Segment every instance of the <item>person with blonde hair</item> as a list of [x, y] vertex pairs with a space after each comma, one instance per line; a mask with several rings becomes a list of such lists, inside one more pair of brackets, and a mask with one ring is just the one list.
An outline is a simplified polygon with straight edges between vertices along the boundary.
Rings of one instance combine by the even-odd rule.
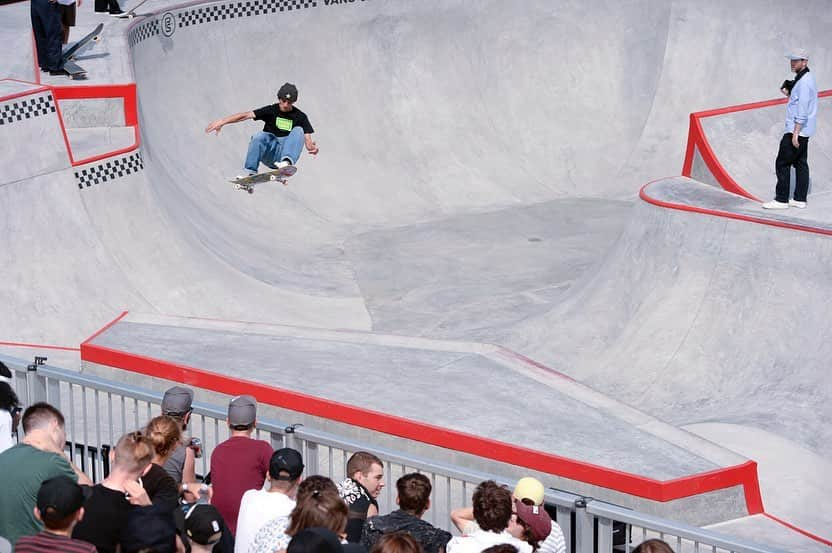
[[123, 435], [110, 452], [110, 473], [101, 483], [92, 487], [90, 496], [85, 503], [86, 516], [74, 528], [72, 537], [94, 544], [99, 553], [116, 553], [121, 533], [127, 524], [128, 516], [135, 506], [151, 506], [150, 498], [142, 485], [142, 477], [151, 469], [151, 462], [155, 454], [153, 444], [143, 432], [137, 431]]
[[154, 418], [149, 421], [143, 432], [152, 446], [153, 454], [150, 467], [142, 478], [143, 485], [153, 505], [159, 506], [162, 510], [171, 512], [178, 506], [180, 491], [175, 481], [163, 468], [165, 463], [177, 447], [181, 439], [181, 426], [175, 418], [167, 415], [162, 415]]

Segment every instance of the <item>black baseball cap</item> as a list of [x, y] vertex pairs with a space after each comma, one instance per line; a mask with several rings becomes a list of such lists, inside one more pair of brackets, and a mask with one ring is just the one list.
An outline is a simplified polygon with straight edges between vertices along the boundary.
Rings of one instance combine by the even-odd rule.
[[270, 460], [269, 471], [271, 479], [288, 481], [295, 480], [300, 477], [304, 468], [301, 453], [294, 449], [290, 448], [283, 448], [274, 452]]
[[66, 518], [79, 510], [83, 506], [85, 501], [90, 494], [90, 488], [81, 486], [67, 476], [61, 475], [44, 481], [41, 485], [37, 494], [37, 499], [36, 503], [42, 519], [46, 523], [57, 522]]
[[213, 538], [222, 532], [223, 525], [222, 518], [215, 506], [208, 504], [201, 504], [197, 503], [189, 509], [185, 517], [185, 527], [188, 537], [194, 542], [201, 545], [209, 545], [216, 542], [219, 538]]
[[287, 100], [292, 103], [297, 102], [298, 95], [298, 91], [297, 87], [293, 84], [287, 82], [282, 85], [279, 90], [277, 95], [279, 99]]

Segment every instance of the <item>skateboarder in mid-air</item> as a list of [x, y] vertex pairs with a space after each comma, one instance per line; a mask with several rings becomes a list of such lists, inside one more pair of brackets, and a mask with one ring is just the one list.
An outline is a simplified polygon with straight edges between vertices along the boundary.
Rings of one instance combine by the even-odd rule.
[[309, 154], [316, 155], [319, 150], [311, 136], [314, 131], [306, 114], [294, 106], [298, 96], [298, 91], [295, 85], [286, 82], [278, 91], [278, 102], [252, 111], [238, 113], [212, 122], [205, 129], [206, 133], [216, 132], [218, 134], [224, 125], [253, 119], [265, 122], [263, 130], [253, 135], [250, 141], [244, 166], [245, 172], [237, 177], [243, 178], [257, 173], [261, 162], [271, 169], [282, 169], [296, 164], [302, 153], [304, 144]]

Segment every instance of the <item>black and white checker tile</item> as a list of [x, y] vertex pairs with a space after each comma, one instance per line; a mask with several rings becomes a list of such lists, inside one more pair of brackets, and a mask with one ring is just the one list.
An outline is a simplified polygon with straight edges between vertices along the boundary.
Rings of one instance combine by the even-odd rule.
[[181, 12], [178, 14], [178, 24], [179, 28], [205, 23], [237, 18], [285, 12], [309, 8], [317, 7], [318, 0], [248, 0], [224, 4], [212, 5]]
[[131, 30], [128, 37], [128, 44], [131, 49], [139, 43], [160, 33], [160, 24], [159, 20], [155, 19], [145, 23], [138, 25]]
[[133, 173], [143, 170], [143, 161], [140, 152], [136, 152], [131, 155], [113, 159], [93, 166], [90, 166], [75, 172], [75, 176], [79, 189], [83, 189], [98, 185], [108, 181], [127, 176]]
[[6, 125], [27, 119], [50, 114], [56, 112], [56, 108], [54, 100], [51, 93], [33, 97], [28, 97], [10, 102], [0, 105], [0, 125]]

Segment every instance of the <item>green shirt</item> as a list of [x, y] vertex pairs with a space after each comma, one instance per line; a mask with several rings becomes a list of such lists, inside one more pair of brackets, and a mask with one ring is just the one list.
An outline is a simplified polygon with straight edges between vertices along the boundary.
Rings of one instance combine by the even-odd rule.
[[37, 534], [42, 529], [42, 525], [34, 516], [33, 510], [36, 505], [37, 494], [43, 481], [61, 475], [68, 476], [77, 482], [77, 476], [70, 465], [64, 457], [55, 453], [43, 451], [26, 444], [18, 444], [0, 454], [0, 535], [6, 538], [13, 544], [22, 536]]

